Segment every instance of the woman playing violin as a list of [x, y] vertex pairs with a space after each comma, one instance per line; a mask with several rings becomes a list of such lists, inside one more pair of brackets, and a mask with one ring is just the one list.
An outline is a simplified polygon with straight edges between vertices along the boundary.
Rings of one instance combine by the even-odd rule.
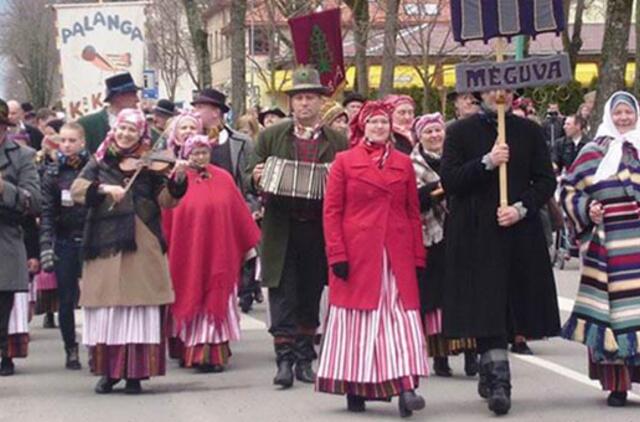
[[[116, 123], [99, 148], [95, 156], [87, 164], [71, 187], [72, 200], [86, 206], [88, 211], [83, 241], [83, 272], [80, 301], [84, 314], [83, 343], [89, 347], [91, 371], [101, 377], [95, 388], [97, 394], [109, 393], [122, 378], [126, 380], [125, 393], [136, 394], [141, 392], [140, 380], [165, 373], [165, 349], [163, 339], [163, 308], [175, 300], [165, 255], [166, 244], [161, 231], [160, 208], [173, 208], [187, 191], [186, 164], [177, 161], [170, 174], [153, 171], [153, 161], [149, 159], [150, 141], [147, 135], [145, 117], [139, 110], [125, 109], [118, 114]], [[133, 160], [133, 167], [125, 169], [125, 163], [131, 165]]]

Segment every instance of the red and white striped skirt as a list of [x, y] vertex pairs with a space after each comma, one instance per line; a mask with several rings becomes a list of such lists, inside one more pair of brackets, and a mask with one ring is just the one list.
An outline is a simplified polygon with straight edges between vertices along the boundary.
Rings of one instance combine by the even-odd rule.
[[28, 353], [29, 337], [29, 293], [25, 292], [19, 292], [14, 294], [14, 303], [10, 314], [8, 330], [8, 338], [7, 357], [12, 358], [22, 358], [27, 357]]
[[388, 264], [388, 259], [385, 252], [383, 266], [383, 276], [381, 286], [380, 302], [376, 310], [358, 310], [330, 306], [326, 326], [324, 341], [320, 356], [316, 387], [317, 391], [338, 394], [353, 394], [369, 398], [388, 398], [418, 387], [418, 378], [429, 374], [427, 350], [421, 324], [421, 318], [418, 310], [404, 310], [398, 292], [396, 281]]
[[153, 376], [164, 375], [166, 371], [166, 360], [164, 334], [164, 322], [163, 307], [157, 306], [115, 306], [117, 307], [83, 308], [84, 321], [83, 328], [83, 344], [89, 347], [91, 372], [97, 375], [102, 375], [117, 379], [123, 378], [130, 379], [146, 379]]
[[172, 319], [170, 330], [169, 349], [170, 357], [183, 360], [186, 367], [205, 364], [220, 365], [226, 365], [231, 354], [229, 342], [240, 340], [240, 319], [236, 306], [238, 293], [234, 291], [229, 297], [227, 317], [223, 320], [217, 323], [211, 318], [203, 314], [198, 314], [190, 323], [178, 330], [174, 321]]

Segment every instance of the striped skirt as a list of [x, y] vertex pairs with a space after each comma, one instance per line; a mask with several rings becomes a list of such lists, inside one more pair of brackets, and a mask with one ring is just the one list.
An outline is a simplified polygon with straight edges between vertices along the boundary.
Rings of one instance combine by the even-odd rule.
[[159, 306], [140, 306], [128, 307], [119, 307], [91, 308], [83, 308], [84, 319], [83, 330], [83, 344], [89, 347], [90, 363], [91, 370], [95, 375], [106, 376], [115, 379], [146, 379], [152, 376], [164, 375], [166, 371], [166, 360], [163, 325], [163, 308]]
[[428, 312], [425, 316], [425, 332], [427, 336], [427, 344], [429, 357], [445, 357], [467, 351], [472, 351], [476, 349], [476, 342], [474, 338], [448, 339], [442, 335], [442, 310], [438, 309], [434, 311]]
[[8, 339], [7, 358], [24, 358], [28, 356], [29, 334], [29, 293], [25, 292], [19, 292], [14, 294], [14, 303], [10, 315], [8, 331]]
[[237, 291], [229, 296], [227, 317], [222, 321], [217, 323], [211, 318], [203, 314], [198, 314], [190, 323], [178, 330], [175, 321], [171, 320], [170, 325], [169, 354], [171, 358], [183, 360], [184, 366], [189, 367], [200, 365], [226, 365], [231, 355], [229, 341], [236, 341], [240, 339], [240, 324], [239, 315], [236, 307], [237, 297]]
[[53, 313], [58, 311], [59, 307], [59, 294], [57, 288], [57, 281], [55, 273], [47, 273], [43, 271], [34, 277], [35, 293], [36, 297], [35, 314], [40, 315], [46, 313]]
[[589, 378], [600, 381], [603, 390], [610, 391], [624, 392], [632, 389], [632, 383], [640, 383], [640, 366], [632, 366], [620, 364], [595, 362], [593, 359], [591, 350], [589, 350]]
[[428, 375], [428, 357], [418, 310], [405, 311], [400, 300], [395, 279], [389, 267], [386, 253], [384, 259], [380, 298], [380, 302], [376, 310], [358, 310], [330, 306], [319, 364], [316, 386], [317, 391], [336, 394], [353, 394], [372, 399], [381, 398], [388, 398], [417, 387], [419, 377]]

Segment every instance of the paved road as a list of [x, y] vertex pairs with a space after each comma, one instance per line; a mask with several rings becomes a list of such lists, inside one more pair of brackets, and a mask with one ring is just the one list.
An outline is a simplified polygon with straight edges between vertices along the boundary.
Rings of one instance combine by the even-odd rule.
[[[64, 354], [58, 330], [42, 330], [40, 317], [32, 322], [32, 341], [28, 359], [17, 361], [17, 373], [14, 377], [0, 379], [0, 421], [23, 422], [39, 421], [56, 422], [93, 421], [98, 422], [155, 421], [159, 422], [284, 421], [399, 420], [396, 405], [384, 403], [368, 404], [368, 413], [356, 415], [346, 413], [343, 397], [313, 393], [312, 386], [297, 384], [289, 391], [279, 391], [271, 385], [274, 367], [270, 338], [265, 329], [265, 309], [260, 305], [243, 324], [243, 339], [233, 347], [232, 364], [225, 373], [204, 375], [178, 368], [174, 362], [170, 363], [167, 376], [154, 379], [144, 384], [145, 394], [133, 397], [118, 392], [108, 396], [96, 396], [92, 389], [96, 379], [86, 371], [73, 372], [63, 369]], [[604, 393], [586, 377], [586, 351], [582, 346], [558, 339], [530, 343], [536, 355], [532, 358], [512, 357], [514, 408], [507, 418], [520, 421], [640, 421], [640, 396], [633, 395], [627, 408], [611, 409], [606, 406]], [[427, 408], [411, 419], [435, 421], [474, 421], [494, 418], [476, 393], [476, 381], [462, 376], [462, 358], [453, 358], [452, 366], [457, 375], [450, 379], [432, 377], [425, 381], [420, 389], [427, 401]], [[573, 260], [565, 271], [556, 271], [563, 318], [567, 317], [577, 286], [577, 261]]]

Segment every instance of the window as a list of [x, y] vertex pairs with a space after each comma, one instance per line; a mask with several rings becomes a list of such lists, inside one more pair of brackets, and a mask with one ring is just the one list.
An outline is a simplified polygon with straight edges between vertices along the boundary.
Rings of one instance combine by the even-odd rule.
[[[265, 55], [269, 54], [269, 32], [266, 28], [258, 27], [254, 27], [253, 30], [252, 51], [254, 55]], [[251, 37], [251, 28], [248, 29], [250, 35]]]
[[423, 3], [405, 3], [403, 7], [405, 12], [409, 16], [437, 16], [439, 12], [437, 4]]

